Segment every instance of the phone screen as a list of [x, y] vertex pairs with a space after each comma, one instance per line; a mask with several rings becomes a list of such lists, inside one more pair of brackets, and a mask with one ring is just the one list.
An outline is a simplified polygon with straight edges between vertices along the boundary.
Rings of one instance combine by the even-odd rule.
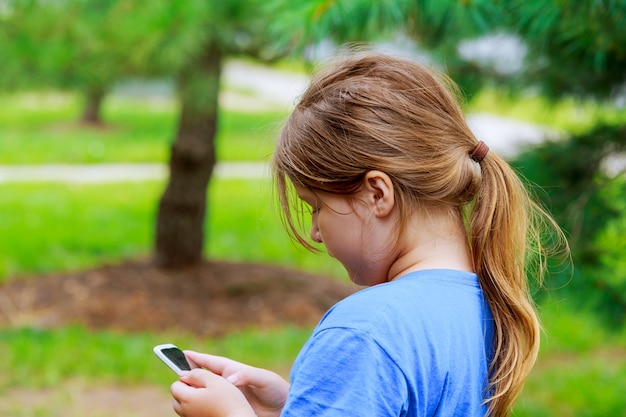
[[169, 343], [155, 346], [153, 349], [154, 353], [171, 369], [176, 373], [180, 375], [181, 371], [188, 371], [196, 367], [195, 364], [189, 362], [182, 351], [175, 345]]
[[176, 365], [179, 369], [184, 370], [192, 370], [183, 352], [179, 349], [175, 347], [161, 348], [161, 352]]

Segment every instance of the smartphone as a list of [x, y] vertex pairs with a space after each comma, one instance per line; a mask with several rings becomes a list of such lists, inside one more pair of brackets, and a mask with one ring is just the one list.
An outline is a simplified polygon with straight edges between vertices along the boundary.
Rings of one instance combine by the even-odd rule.
[[176, 345], [169, 343], [167, 344], [162, 344], [158, 345], [153, 348], [154, 353], [171, 369], [178, 375], [183, 371], [188, 371], [197, 367], [196, 365], [187, 360], [183, 352]]

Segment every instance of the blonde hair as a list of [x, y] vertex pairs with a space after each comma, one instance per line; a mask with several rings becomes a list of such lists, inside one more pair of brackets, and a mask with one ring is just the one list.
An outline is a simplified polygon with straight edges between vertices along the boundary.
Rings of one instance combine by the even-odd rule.
[[446, 207], [465, 221], [475, 271], [494, 318], [494, 356], [489, 368], [489, 380], [485, 399], [491, 416], [508, 416], [536, 359], [539, 347], [540, 326], [526, 280], [529, 253], [541, 251], [542, 218], [553, 224], [547, 215], [533, 203], [519, 178], [506, 162], [490, 151], [479, 164], [469, 157], [479, 142], [468, 127], [455, 95], [455, 85], [447, 78], [412, 61], [375, 53], [362, 53], [337, 60], [314, 77], [282, 129], [272, 161], [273, 173], [284, 222], [291, 236], [310, 249], [303, 226], [302, 213], [297, 217], [292, 214], [297, 204], [292, 183], [333, 193], [350, 194], [358, 190], [364, 176], [370, 170], [381, 170], [392, 178], [400, 212], [399, 234], [417, 205]]

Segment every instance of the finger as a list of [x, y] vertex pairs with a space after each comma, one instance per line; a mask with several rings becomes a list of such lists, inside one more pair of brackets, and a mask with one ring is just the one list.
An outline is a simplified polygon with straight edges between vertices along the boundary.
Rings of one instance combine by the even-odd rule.
[[176, 413], [180, 416], [183, 416], [182, 411], [182, 407], [180, 402], [175, 399], [172, 399], [172, 407]]
[[176, 381], [171, 385], [170, 390], [172, 397], [172, 406], [174, 410], [179, 416], [184, 417], [184, 410], [182, 404], [188, 401], [192, 396], [192, 392], [189, 390], [196, 390], [196, 389], [180, 381]]
[[170, 391], [173, 397], [177, 402], [182, 403], [191, 394], [191, 390], [198, 389], [191, 386], [181, 381], [175, 381], [170, 387]]
[[206, 354], [188, 350], [183, 351], [187, 358], [200, 367], [207, 369], [219, 375], [224, 375], [226, 372], [231, 373], [238, 367], [244, 365], [232, 360], [224, 357]]
[[199, 388], [205, 388], [209, 386], [214, 383], [217, 379], [222, 379], [222, 377], [209, 371], [202, 369], [196, 369], [187, 372], [180, 377], [180, 381], [192, 387]]
[[271, 371], [260, 368], [247, 366], [226, 378], [230, 382], [237, 387], [248, 386], [255, 388], [278, 387], [282, 387], [286, 386], [288, 390], [289, 384], [279, 375]]

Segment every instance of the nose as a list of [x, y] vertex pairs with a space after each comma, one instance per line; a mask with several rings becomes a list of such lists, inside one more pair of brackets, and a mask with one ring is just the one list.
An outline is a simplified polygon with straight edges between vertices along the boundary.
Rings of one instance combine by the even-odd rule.
[[311, 240], [317, 243], [322, 243], [321, 233], [320, 233], [319, 229], [315, 223], [314, 221], [311, 227], [310, 232], [310, 236]]

